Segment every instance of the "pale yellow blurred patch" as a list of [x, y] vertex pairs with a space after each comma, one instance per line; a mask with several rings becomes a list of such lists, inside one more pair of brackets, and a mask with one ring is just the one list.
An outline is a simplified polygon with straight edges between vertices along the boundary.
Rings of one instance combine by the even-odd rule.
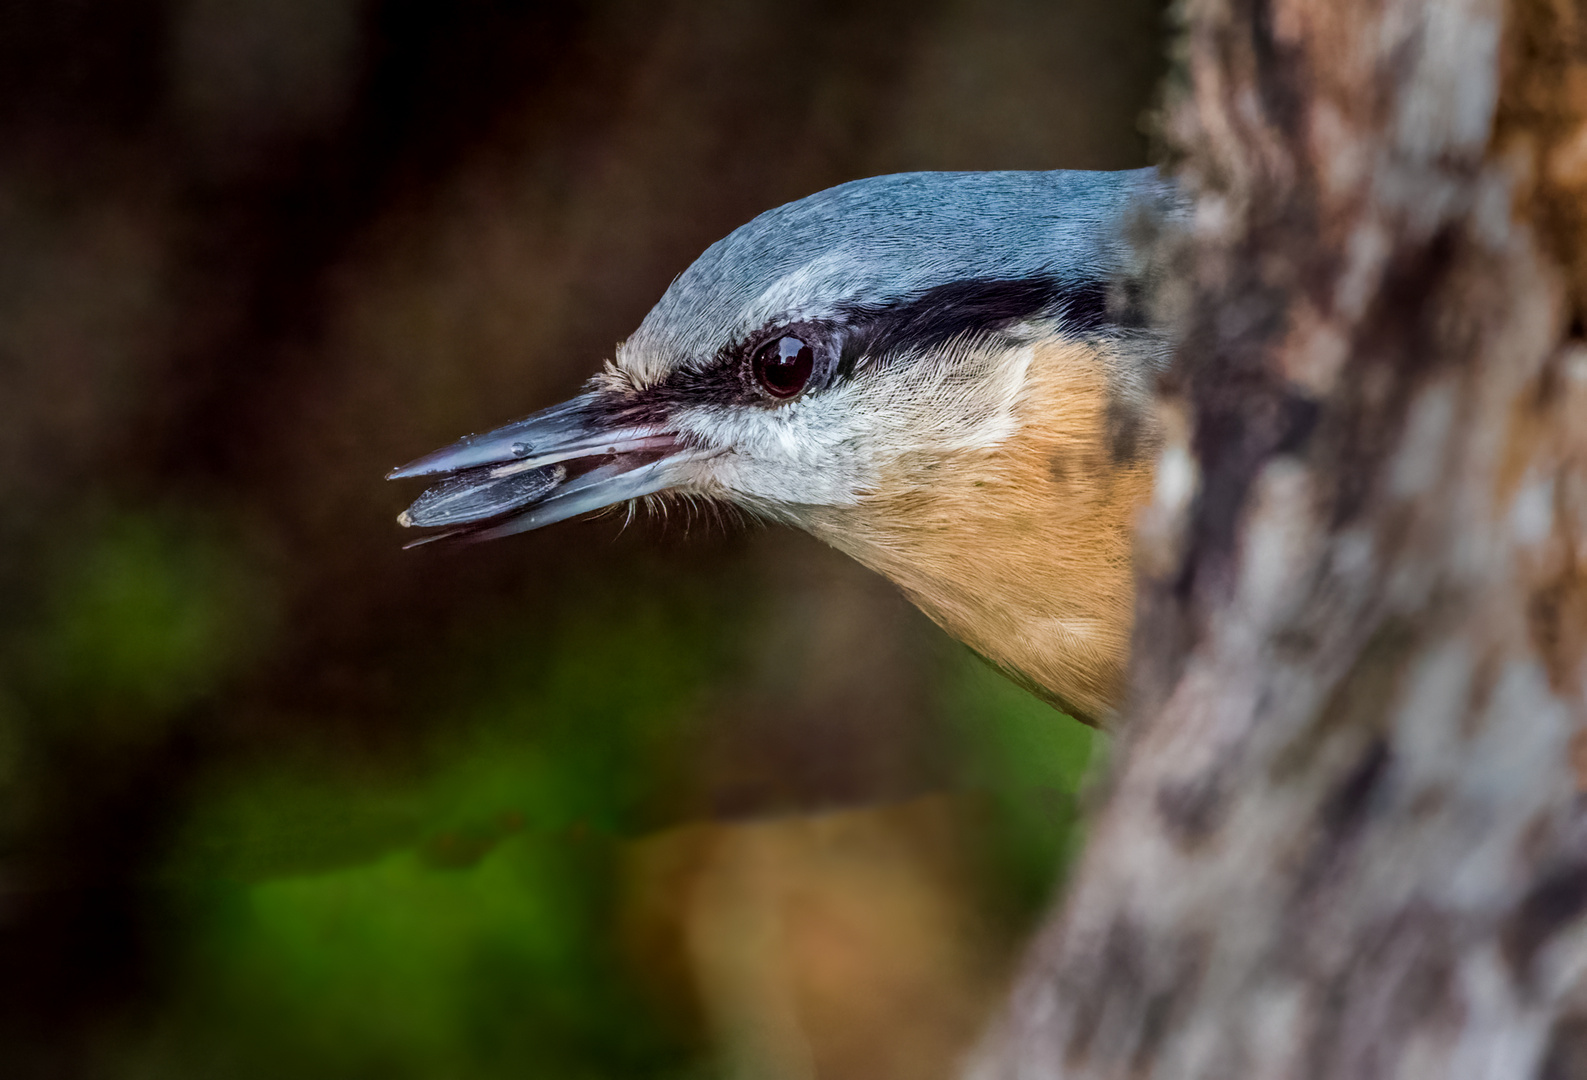
[[953, 1076], [1005, 984], [1009, 948], [976, 919], [979, 900], [966, 856], [964, 825], [970, 808], [956, 796], [936, 795], [889, 806], [740, 824], [690, 825], [637, 843], [632, 853], [627, 925], [629, 942], [662, 997], [692, 993], [720, 1054], [724, 1075], [736, 1080], [923, 1080]]

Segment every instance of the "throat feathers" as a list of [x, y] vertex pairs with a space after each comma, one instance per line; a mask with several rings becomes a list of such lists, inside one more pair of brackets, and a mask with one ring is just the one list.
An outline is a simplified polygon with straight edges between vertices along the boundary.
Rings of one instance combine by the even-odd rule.
[[1147, 402], [1137, 387], [1120, 386], [1107, 343], [1068, 340], [1058, 334], [1019, 348], [1024, 377], [1008, 406], [1009, 429], [994, 441], [952, 449], [939, 458], [907, 457], [880, 479], [877, 490], [853, 508], [821, 508], [804, 523], [816, 536], [894, 581], [911, 601], [940, 626], [1032, 691], [1070, 714], [1096, 723], [1109, 720], [1122, 693], [1133, 619], [1132, 531], [1136, 512], [1150, 496], [1158, 438]]

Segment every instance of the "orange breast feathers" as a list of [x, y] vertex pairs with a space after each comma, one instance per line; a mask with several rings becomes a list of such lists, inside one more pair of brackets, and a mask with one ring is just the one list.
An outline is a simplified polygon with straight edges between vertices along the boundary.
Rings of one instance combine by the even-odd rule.
[[812, 526], [822, 538], [888, 577], [944, 629], [1066, 711], [1094, 723], [1107, 723], [1121, 702], [1133, 613], [1132, 531], [1136, 512], [1150, 496], [1158, 438], [1140, 361], [1112, 353], [1108, 345], [1057, 339], [1026, 346], [1025, 375], [1010, 405], [1010, 433], [991, 445], [913, 456], [891, 469], [861, 505]]

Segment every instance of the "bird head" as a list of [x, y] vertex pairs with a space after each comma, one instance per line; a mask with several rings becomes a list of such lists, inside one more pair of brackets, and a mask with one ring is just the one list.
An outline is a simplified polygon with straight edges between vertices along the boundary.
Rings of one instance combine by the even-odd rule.
[[1154, 171], [1116, 173], [913, 173], [850, 182], [764, 213], [706, 250], [673, 284], [580, 396], [483, 435], [469, 437], [390, 473], [391, 478], [440, 477], [400, 518], [404, 525], [441, 530], [423, 539], [503, 537], [644, 497], [717, 500], [807, 530], [887, 575], [941, 625], [1063, 707], [1096, 720], [1113, 708], [1129, 624], [1128, 517], [1144, 490], [1150, 375], [1164, 352], [1159, 338], [1122, 313], [1139, 272], [1126, 233], [1132, 213], [1171, 198]]

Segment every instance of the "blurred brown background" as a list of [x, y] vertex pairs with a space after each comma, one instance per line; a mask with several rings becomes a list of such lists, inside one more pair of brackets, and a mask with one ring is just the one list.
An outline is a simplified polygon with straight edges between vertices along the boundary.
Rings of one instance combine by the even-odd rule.
[[1072, 838], [1073, 795], [1091, 748], [1089, 734], [985, 672], [878, 580], [799, 534], [727, 522], [582, 522], [475, 549], [403, 552], [393, 518], [412, 492], [379, 480], [389, 466], [570, 395], [700, 249], [763, 209], [851, 178], [909, 169], [1124, 168], [1146, 162], [1142, 117], [1165, 62], [1158, 0], [514, 3], [507, 0], [16, 0], [0, 4], [0, 1073], [27, 1077], [532, 1076], [945, 1077], [986, 1012]]

